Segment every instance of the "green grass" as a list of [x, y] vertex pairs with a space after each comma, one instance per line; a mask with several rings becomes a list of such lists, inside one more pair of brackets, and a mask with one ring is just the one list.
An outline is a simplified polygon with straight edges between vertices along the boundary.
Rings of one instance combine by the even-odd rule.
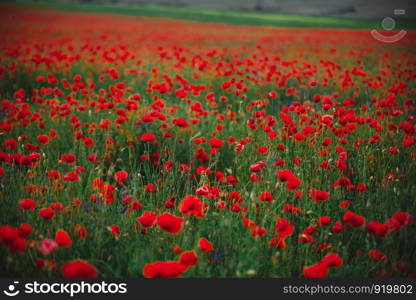
[[[84, 4], [54, 3], [46, 1], [46, 2], [29, 3], [35, 7], [42, 8], [48, 7], [66, 11], [89, 13], [104, 13], [119, 14], [133, 16], [138, 16], [179, 19], [202, 22], [222, 23], [226, 24], [259, 26], [282, 27], [306, 27], [329, 28], [339, 28], [360, 29], [379, 28], [381, 20], [361, 19], [342, 17], [312, 16], [306, 16], [291, 14], [279, 14], [246, 12], [222, 11], [203, 9], [180, 8], [176, 7], [146, 6], [110, 5]], [[416, 21], [410, 20], [400, 20], [397, 25], [405, 29], [412, 29], [416, 28]], [[27, 3], [24, 0], [19, 3]]]

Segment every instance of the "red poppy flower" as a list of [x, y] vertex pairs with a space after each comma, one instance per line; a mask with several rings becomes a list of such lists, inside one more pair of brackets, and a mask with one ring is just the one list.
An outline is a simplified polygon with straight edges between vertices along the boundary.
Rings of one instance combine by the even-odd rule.
[[389, 230], [389, 226], [386, 224], [382, 224], [376, 221], [370, 221], [367, 225], [365, 229], [369, 234], [373, 234], [383, 238], [388, 234]]
[[329, 198], [329, 194], [327, 192], [318, 190], [316, 189], [312, 189], [307, 193], [309, 193], [314, 201], [319, 202], [325, 201]]
[[39, 251], [44, 255], [48, 255], [55, 251], [59, 246], [58, 245], [54, 240], [49, 239], [45, 239], [41, 241], [39, 245]]
[[230, 210], [236, 213], [240, 213], [241, 209], [240, 205], [239, 205], [235, 203], [231, 205]]
[[149, 264], [145, 264], [143, 271], [143, 275], [148, 278], [174, 278], [179, 277], [186, 271], [187, 267], [187, 266], [179, 262], [174, 261], [158, 262], [160, 261]]
[[412, 225], [413, 223], [413, 217], [411, 214], [404, 212], [400, 212], [400, 211], [394, 213], [393, 218], [399, 222], [401, 226], [408, 225]]
[[134, 201], [130, 203], [129, 208], [129, 209], [134, 210], [138, 210], [142, 208], [142, 204], [138, 201]]
[[346, 230], [345, 225], [344, 227], [340, 221], [337, 221], [332, 227], [332, 231], [336, 234], [342, 231], [345, 231]]
[[193, 266], [197, 264], [198, 258], [195, 252], [193, 251], [185, 251], [187, 252], [183, 252], [180, 257], [180, 262], [184, 265], [190, 267], [188, 266]]
[[328, 274], [328, 266], [324, 263], [317, 263], [317, 264], [310, 266], [304, 267], [303, 271], [303, 275], [307, 278], [325, 278]]
[[237, 144], [235, 147], [235, 151], [238, 152], [240, 152], [244, 150], [244, 145], [242, 144]]
[[81, 260], [74, 260], [67, 263], [63, 264], [61, 270], [62, 270], [62, 274], [64, 278], [95, 278], [97, 275], [97, 271], [95, 267], [89, 263], [85, 261]]
[[200, 238], [198, 243], [198, 247], [203, 251], [204, 251], [208, 253], [213, 250], [213, 244], [210, 242], [205, 238]]
[[128, 173], [125, 171], [119, 171], [115, 173], [114, 177], [117, 181], [119, 185], [122, 185], [124, 180], [128, 177]]
[[233, 176], [227, 176], [226, 178], [226, 182], [230, 185], [235, 186], [237, 185], [237, 179]]
[[49, 182], [52, 184], [53, 181], [59, 180], [61, 175], [59, 171], [57, 170], [47, 170], [47, 175], [49, 179]]
[[210, 189], [211, 189], [209, 185], [204, 185], [196, 189], [196, 194], [200, 195], [204, 197], [208, 197], [210, 193]]
[[221, 148], [223, 144], [223, 141], [219, 139], [215, 138], [213, 138], [209, 140], [209, 143], [212, 148]]
[[62, 177], [63, 182], [64, 181], [70, 181], [74, 182], [75, 181], [79, 181], [80, 179], [79, 173], [74, 171], [71, 171], [67, 173]]
[[52, 129], [49, 131], [49, 136], [52, 138], [54, 138], [57, 134], [56, 130]]
[[156, 192], [156, 187], [154, 186], [155, 185], [150, 183], [146, 185], [145, 190], [147, 192]]
[[87, 234], [86, 228], [84, 226], [77, 224], [74, 228], [74, 234], [78, 236], [78, 238], [82, 240], [86, 238]]
[[351, 211], [347, 210], [344, 214], [343, 221], [348, 225], [352, 227], [360, 227], [364, 225], [366, 219], [356, 214]]
[[338, 169], [344, 172], [347, 172], [348, 168], [347, 165], [344, 160], [340, 159], [338, 159], [335, 164]]
[[179, 127], [183, 128], [187, 128], [188, 127], [188, 123], [185, 119], [181, 118], [177, 118], [179, 119], [175, 119], [171, 122], [174, 124]]
[[259, 182], [260, 178], [256, 173], [252, 173], [250, 176], [250, 180], [255, 183]]
[[295, 189], [300, 186], [301, 182], [297, 177], [293, 176], [291, 177], [290, 177], [286, 183], [289, 191], [293, 191]]
[[358, 192], [363, 192], [367, 191], [366, 185], [361, 183], [357, 185], [356, 190]]
[[84, 144], [89, 148], [91, 148], [94, 144], [94, 140], [90, 138], [84, 137], [83, 140]]
[[16, 239], [19, 237], [19, 234], [17, 229], [8, 225], [2, 225], [4, 226], [0, 226], [0, 241], [1, 243], [10, 244]]
[[278, 176], [279, 180], [284, 182], [288, 181], [292, 176], [293, 178], [293, 173], [289, 170], [279, 170], [278, 172]]
[[250, 166], [250, 171], [254, 172], [258, 172], [259, 171], [263, 168], [267, 166], [266, 165], [263, 161], [260, 161]]
[[161, 215], [157, 217], [157, 225], [162, 229], [170, 233], [175, 234], [179, 233], [182, 227], [183, 219], [172, 214], [167, 212], [166, 212]]
[[392, 154], [398, 154], [399, 152], [397, 148], [398, 147], [392, 147], [388, 149], [388, 152]]
[[41, 218], [45, 219], [46, 220], [50, 220], [54, 218], [55, 217], [54, 210], [53, 210], [50, 208], [43, 208], [39, 210], [39, 211]]
[[74, 164], [76, 159], [76, 157], [72, 154], [63, 154], [61, 157], [61, 161], [68, 164]]
[[339, 204], [339, 207], [342, 209], [348, 207], [350, 203], [349, 202], [348, 200], [345, 200]]
[[147, 211], [142, 213], [142, 215], [136, 219], [141, 225], [145, 227], [149, 227], [153, 226], [156, 222], [157, 216], [153, 212]]
[[276, 218], [276, 230], [280, 237], [283, 238], [284, 238], [293, 234], [294, 230], [294, 226], [287, 220], [283, 218], [277, 217]]
[[335, 187], [347, 186], [351, 185], [351, 180], [349, 178], [345, 177], [339, 177], [337, 180], [332, 186]]
[[117, 225], [111, 225], [110, 230], [111, 230], [111, 234], [114, 235], [119, 235], [121, 234], [120, 227]]
[[247, 218], [243, 218], [243, 226], [247, 229], [251, 228], [251, 229], [255, 227], [256, 226], [255, 222]]
[[88, 160], [91, 162], [97, 162], [98, 160], [98, 156], [93, 154], [91, 154], [88, 156]]
[[225, 208], [227, 204], [225, 201], [219, 201], [218, 203], [217, 201], [216, 207], [221, 210], [225, 209]]
[[275, 237], [277, 238], [272, 238], [269, 242], [269, 248], [275, 248], [284, 249], [286, 248], [286, 244], [285, 239], [280, 237]]
[[255, 225], [253, 229], [252, 227], [252, 231], [251, 233], [252, 237], [263, 237], [267, 233], [266, 229], [257, 225], [256, 226]]
[[327, 161], [324, 161], [320, 163], [320, 167], [328, 171], [330, 170], [329, 163], [331, 162]]
[[370, 249], [368, 254], [370, 258], [376, 261], [387, 261], [388, 259], [388, 257], [379, 250], [374, 249]]
[[324, 139], [322, 143], [322, 146], [326, 147], [329, 146], [332, 142], [331, 138], [328, 137], [324, 138]]
[[39, 135], [37, 138], [38, 142], [43, 145], [47, 145], [49, 142], [49, 137], [46, 135]]
[[50, 208], [57, 212], [61, 212], [63, 210], [63, 206], [62, 203], [58, 202], [56, 203], [52, 203], [50, 204]]
[[11, 138], [10, 139], [6, 139], [2, 144], [5, 148], [9, 150], [13, 150], [17, 148], [18, 146], [18, 144], [16, 140]]
[[312, 224], [311, 225], [304, 229], [303, 232], [303, 233], [308, 234], [312, 234], [316, 231], [316, 227]]
[[331, 217], [327, 216], [323, 216], [319, 218], [318, 221], [318, 225], [321, 226], [327, 225], [330, 224], [331, 220]]
[[233, 203], [240, 204], [242, 202], [242, 198], [241, 194], [237, 191], [231, 191], [229, 194], [228, 199]]
[[14, 242], [9, 243], [7, 246], [10, 253], [24, 252], [26, 248], [26, 243], [24, 239], [18, 236], [17, 238], [12, 241]]
[[153, 143], [156, 139], [155, 135], [151, 133], [146, 133], [142, 135], [141, 138], [142, 141], [145, 142]]
[[343, 262], [342, 258], [336, 253], [328, 253], [321, 261], [321, 263], [323, 263], [327, 265], [327, 267], [338, 267], [342, 266]]
[[19, 203], [20, 209], [23, 210], [34, 210], [36, 205], [36, 202], [33, 200], [29, 199], [25, 198], [27, 199], [22, 199]]
[[183, 216], [190, 215], [190, 214], [195, 216], [196, 217], [200, 217], [202, 212], [202, 204], [199, 198], [193, 195], [188, 195], [186, 196], [185, 196], [181, 203], [180, 203], [178, 208], [180, 212], [181, 212]]
[[297, 207], [296, 207], [292, 204], [286, 204], [283, 209], [284, 214], [285, 213], [290, 213], [288, 212], [293, 213], [291, 214], [295, 216], [299, 213], [301, 213], [301, 208]]
[[32, 231], [32, 227], [28, 224], [21, 224], [18, 229], [18, 233], [21, 238], [26, 238], [30, 235]]
[[273, 201], [273, 197], [271, 193], [269, 192], [263, 192], [260, 197], [260, 201], [265, 202], [263, 201], [267, 202], [271, 202]]
[[59, 245], [57, 246], [65, 247], [69, 247], [73, 244], [72, 243], [71, 239], [66, 231], [62, 229], [58, 229], [55, 236], [55, 242]]
[[267, 154], [268, 152], [268, 147], [266, 146], [259, 146], [257, 150], [258, 153], [261, 154]]

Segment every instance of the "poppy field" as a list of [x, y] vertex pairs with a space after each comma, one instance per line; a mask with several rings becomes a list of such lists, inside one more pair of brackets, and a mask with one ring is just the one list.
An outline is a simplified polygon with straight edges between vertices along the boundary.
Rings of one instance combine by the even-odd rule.
[[155, 18], [33, 9], [15, 6], [0, 10], [0, 47], [0, 235], [1, 275], [19, 277], [132, 277], [414, 277], [416, 273], [416, 248], [414, 215], [416, 211], [416, 146], [415, 123], [416, 33], [410, 30], [404, 39], [394, 44], [384, 44], [375, 40], [366, 29], [252, 27]]

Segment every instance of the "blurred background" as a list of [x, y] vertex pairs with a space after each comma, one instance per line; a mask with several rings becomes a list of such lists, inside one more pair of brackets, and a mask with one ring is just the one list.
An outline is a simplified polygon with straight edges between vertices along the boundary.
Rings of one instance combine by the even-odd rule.
[[287, 14], [295, 14], [315, 16], [332, 16], [337, 17], [341, 16], [346, 17], [372, 19], [389, 16], [393, 16], [393, 9], [406, 9], [406, 14], [401, 17], [408, 18], [412, 18], [416, 9], [416, 0], [341, 0], [343, 1], [335, 0], [59, 0], [48, 2], [67, 3], [79, 3], [111, 5], [136, 5], [138, 6], [149, 5], [169, 7], [176, 7], [198, 9], [205, 9], [246, 12], [257, 12]]

